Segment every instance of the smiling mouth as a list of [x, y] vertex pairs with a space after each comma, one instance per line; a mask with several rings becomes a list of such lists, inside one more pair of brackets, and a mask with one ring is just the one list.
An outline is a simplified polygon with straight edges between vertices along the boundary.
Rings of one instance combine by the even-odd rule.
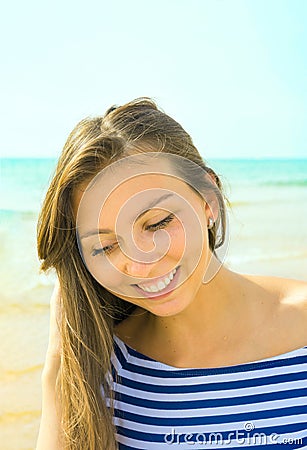
[[177, 283], [178, 278], [179, 274], [179, 266], [174, 269], [164, 276], [160, 278], [154, 284], [153, 282], [136, 284], [132, 285], [137, 289], [138, 292], [142, 294], [146, 297], [156, 297], [167, 293], [173, 290]]
[[177, 270], [177, 268], [176, 268], [160, 279], [157, 283], [147, 284], [138, 284], [137, 286], [147, 292], [157, 292], [162, 290], [165, 289], [168, 284], [172, 281], [175, 274]]

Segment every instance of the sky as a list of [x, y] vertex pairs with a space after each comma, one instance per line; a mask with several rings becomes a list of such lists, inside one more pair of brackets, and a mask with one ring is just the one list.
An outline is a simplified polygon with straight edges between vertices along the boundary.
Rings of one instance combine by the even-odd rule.
[[172, 116], [189, 132], [202, 155], [208, 158], [307, 158], [307, 130], [306, 121], [307, 1], [303, 0], [96, 0], [13, 1], [2, 3], [0, 23], [2, 97], [0, 102], [1, 120], [1, 155], [5, 157], [58, 157], [69, 133], [79, 120], [87, 116], [102, 115], [108, 107], [114, 104], [120, 105], [137, 97], [145, 96], [152, 97], [163, 111]]

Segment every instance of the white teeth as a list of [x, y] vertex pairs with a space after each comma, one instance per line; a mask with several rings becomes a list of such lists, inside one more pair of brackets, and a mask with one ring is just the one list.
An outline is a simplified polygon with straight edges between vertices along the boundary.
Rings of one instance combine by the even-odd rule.
[[138, 285], [140, 288], [147, 292], [157, 292], [162, 290], [171, 282], [173, 278], [175, 273], [176, 273], [176, 269], [174, 269], [169, 275], [165, 277], [163, 281], [161, 279], [156, 285], [146, 286]]
[[147, 292], [153, 292], [150, 290], [152, 289], [148, 287], [143, 289]]
[[166, 287], [166, 283], [165, 285], [164, 281], [162, 281], [158, 282], [158, 286], [157, 284], [159, 290], [161, 290], [165, 288]]
[[159, 289], [157, 286], [153, 285], [151, 287], [150, 285], [151, 292], [157, 292]]

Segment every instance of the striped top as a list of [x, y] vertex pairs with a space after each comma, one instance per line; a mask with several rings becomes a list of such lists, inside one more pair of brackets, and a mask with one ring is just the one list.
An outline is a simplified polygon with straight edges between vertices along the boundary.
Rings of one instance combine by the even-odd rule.
[[177, 368], [157, 361], [131, 348], [114, 334], [114, 351], [112, 355], [112, 376], [119, 376], [118, 382], [112, 381], [112, 388], [115, 392], [115, 414], [113, 419], [116, 427], [116, 438], [120, 450], [136, 449], [151, 450], [178, 449], [185, 450], [211, 448], [215, 450], [229, 448], [236, 450], [252, 446], [254, 450], [262, 449], [275, 444], [282, 444], [281, 449], [307, 449], [307, 346], [276, 356], [252, 362], [215, 368]]

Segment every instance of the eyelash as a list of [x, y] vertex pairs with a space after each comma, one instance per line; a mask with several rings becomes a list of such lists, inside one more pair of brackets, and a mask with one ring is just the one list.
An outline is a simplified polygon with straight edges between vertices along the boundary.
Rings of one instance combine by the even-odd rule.
[[91, 254], [94, 257], [99, 254], [110, 254], [112, 250], [107, 250], [105, 249], [111, 248], [114, 246], [107, 246], [101, 249], [94, 249]]
[[[174, 216], [175, 215], [171, 214], [159, 222], [148, 226], [145, 228], [146, 230], [155, 231], [159, 229], [163, 228], [168, 224], [174, 219]], [[94, 249], [90, 255], [95, 256], [99, 254], [103, 254], [107, 255], [111, 253], [114, 246], [115, 245], [110, 245], [105, 247], [101, 249], [97, 249], [99, 250]]]
[[159, 222], [148, 226], [147, 225], [146, 230], [151, 230], [155, 231], [158, 229], [162, 228], [172, 221], [174, 219], [174, 215], [172, 214], [171, 214]]

